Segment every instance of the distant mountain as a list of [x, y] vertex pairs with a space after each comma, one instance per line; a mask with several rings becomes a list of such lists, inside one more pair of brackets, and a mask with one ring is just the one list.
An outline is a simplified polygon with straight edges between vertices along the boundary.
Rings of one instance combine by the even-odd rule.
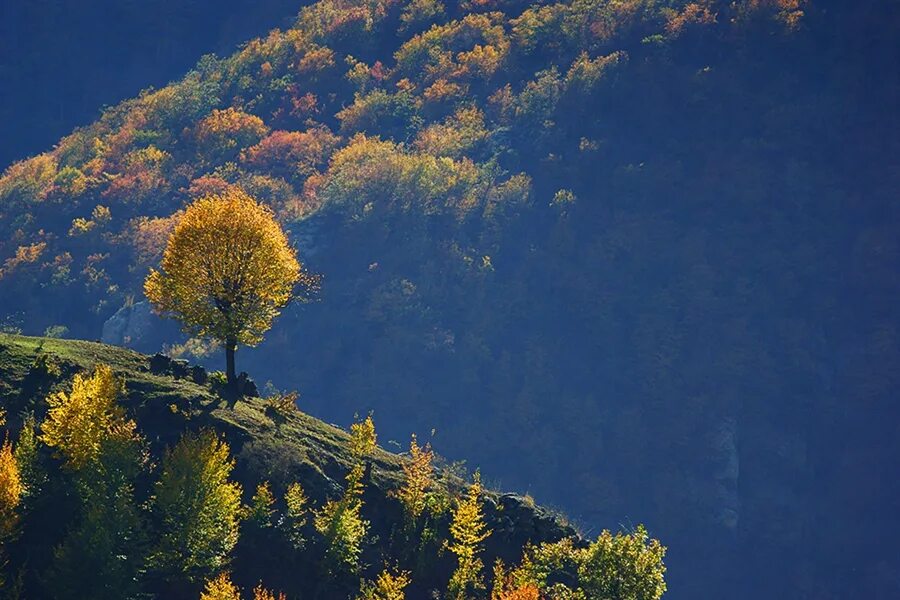
[[8, 326], [37, 334], [52, 327], [145, 350], [199, 351], [150, 316], [140, 290], [147, 268], [156, 264], [176, 212], [192, 198], [236, 184], [270, 204], [283, 220], [308, 267], [324, 276], [319, 300], [290, 307], [258, 349], [240, 353], [238, 364], [259, 380], [299, 390], [301, 407], [328, 421], [347, 422], [355, 412], [373, 409], [387, 440], [433, 429], [443, 451], [577, 516], [587, 528], [641, 520], [670, 546], [670, 597], [892, 597], [900, 593], [900, 562], [889, 543], [900, 531], [897, 505], [898, 323], [900, 99], [900, 6], [888, 0], [870, 2], [593, 0], [533, 4], [512, 0], [372, 2], [325, 0], [302, 10], [293, 27], [250, 42], [228, 59], [205, 58], [183, 80], [108, 109], [96, 123], [65, 136], [53, 150], [11, 166], [0, 181], [0, 307]]
[[[275, 25], [289, 23], [298, 9], [297, 0], [258, 0], [251, 3], [234, 0], [198, 0], [133, 2], [120, 0], [94, 0], [87, 3], [74, 0], [6, 0], [0, 6], [0, 76], [5, 91], [0, 96], [0, 138], [6, 142], [0, 147], [0, 164], [5, 165], [22, 156], [40, 151], [73, 128], [94, 121], [103, 105], [113, 104], [131, 96], [150, 85], [161, 86], [180, 76], [196, 62], [198, 56], [208, 53], [231, 53], [238, 44], [263, 33]], [[195, 26], [202, 19], [203, 27]]]

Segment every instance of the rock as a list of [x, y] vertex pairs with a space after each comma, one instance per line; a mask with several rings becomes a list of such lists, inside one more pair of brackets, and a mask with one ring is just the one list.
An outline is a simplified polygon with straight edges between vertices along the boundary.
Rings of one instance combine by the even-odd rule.
[[237, 379], [237, 386], [240, 396], [249, 397], [259, 397], [258, 389], [255, 383], [246, 372], [241, 372]]
[[208, 373], [204, 367], [196, 365], [190, 368], [191, 374], [191, 378], [195, 384], [204, 385], [208, 382]]
[[190, 374], [190, 367], [188, 361], [183, 359], [172, 359], [170, 369], [172, 375], [177, 378], [187, 378]]
[[165, 375], [170, 374], [172, 359], [164, 354], [156, 353], [150, 357], [150, 372], [159, 375]]
[[152, 332], [154, 317], [149, 303], [145, 301], [124, 306], [105, 322], [102, 328], [101, 339], [103, 343], [125, 346], [132, 346], [138, 344]]

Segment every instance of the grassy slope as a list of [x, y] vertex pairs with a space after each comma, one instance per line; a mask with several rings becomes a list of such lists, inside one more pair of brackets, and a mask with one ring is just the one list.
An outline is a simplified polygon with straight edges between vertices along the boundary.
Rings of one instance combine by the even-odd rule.
[[[18, 414], [32, 409], [40, 416], [46, 408], [45, 398], [48, 393], [65, 387], [74, 372], [88, 370], [101, 363], [109, 365], [126, 380], [126, 397], [123, 402], [150, 443], [154, 455], [160, 456], [165, 447], [174, 443], [184, 430], [211, 427], [225, 435], [237, 460], [236, 476], [243, 484], [248, 495], [259, 481], [268, 480], [278, 489], [299, 480], [313, 500], [319, 502], [337, 493], [350, 464], [347, 448], [348, 433], [339, 427], [325, 423], [299, 411], [282, 418], [266, 410], [265, 399], [245, 398], [230, 407], [207, 386], [195, 383], [191, 378], [150, 372], [150, 357], [127, 349], [93, 342], [0, 334], [0, 403], [10, 415], [10, 428], [15, 429]], [[537, 541], [576, 533], [550, 512], [514, 495], [488, 492], [487, 515], [495, 531], [495, 551], [502, 555], [530, 540]], [[372, 482], [377, 491], [371, 516], [374, 527], [388, 532], [397, 507], [385, 499], [388, 492], [401, 484], [403, 456], [378, 448], [372, 458]], [[52, 356], [62, 369], [58, 376], [35, 375], [35, 358], [42, 353]], [[464, 483], [455, 473], [439, 468], [436, 479], [443, 488], [457, 493]]]

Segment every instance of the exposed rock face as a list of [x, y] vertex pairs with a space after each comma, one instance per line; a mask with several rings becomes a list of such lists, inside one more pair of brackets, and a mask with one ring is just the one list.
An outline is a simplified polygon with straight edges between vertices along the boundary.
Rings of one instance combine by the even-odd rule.
[[149, 302], [141, 301], [122, 307], [112, 316], [103, 323], [100, 342], [127, 347], [146, 353], [157, 352], [166, 345], [181, 342], [186, 338], [180, 331], [176, 321], [162, 318], [153, 312]]
[[139, 343], [149, 335], [155, 319], [148, 302], [144, 301], [130, 305], [124, 306], [119, 310], [103, 324], [101, 339], [103, 343], [125, 346], [132, 346]]

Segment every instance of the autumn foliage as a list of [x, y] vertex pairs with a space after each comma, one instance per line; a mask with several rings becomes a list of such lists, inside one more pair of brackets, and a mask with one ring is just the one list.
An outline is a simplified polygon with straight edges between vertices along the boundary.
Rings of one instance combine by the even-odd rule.
[[169, 239], [159, 271], [152, 269], [145, 283], [145, 293], [159, 311], [178, 319], [186, 331], [196, 336], [212, 338], [224, 344], [227, 352], [229, 381], [235, 382], [233, 354], [237, 344], [255, 345], [260, 342], [274, 319], [291, 298], [298, 283], [311, 287], [314, 280], [303, 273], [294, 251], [271, 211], [239, 189], [233, 187], [222, 195], [204, 197], [188, 206]]

